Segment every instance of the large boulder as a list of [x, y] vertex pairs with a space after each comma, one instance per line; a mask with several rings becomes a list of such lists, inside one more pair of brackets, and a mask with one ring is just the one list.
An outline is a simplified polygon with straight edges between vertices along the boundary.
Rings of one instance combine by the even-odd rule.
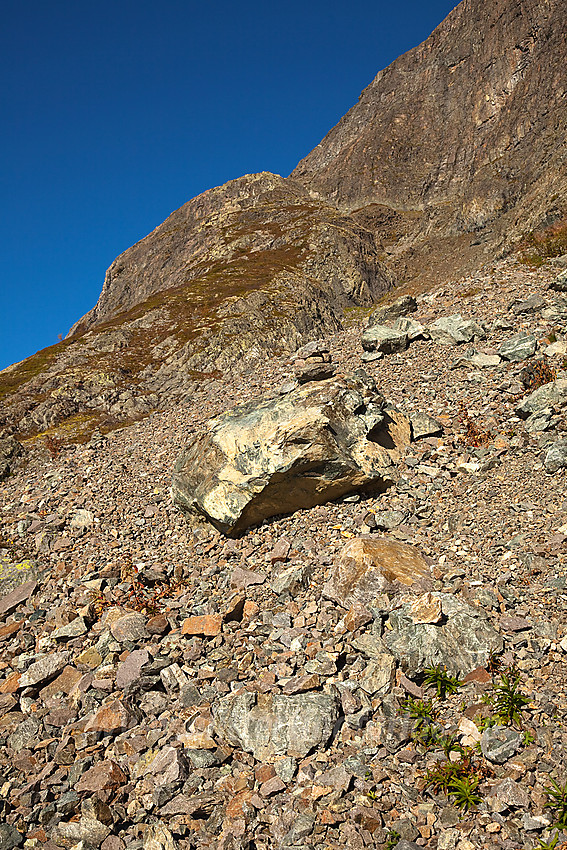
[[211, 421], [206, 433], [199, 435], [181, 454], [174, 468], [172, 491], [174, 501], [182, 510], [202, 515], [225, 534], [236, 534], [268, 517], [310, 507], [363, 489], [384, 490], [392, 481], [393, 459], [405, 432], [369, 377], [361, 371], [350, 377], [340, 376], [300, 387], [282, 396], [254, 401], [240, 406]]
[[266, 695], [246, 692], [234, 696], [230, 695], [218, 701], [213, 709], [215, 729], [221, 739], [250, 753], [260, 761], [273, 761], [276, 757], [284, 755], [304, 757], [315, 747], [324, 746], [330, 738], [339, 715], [337, 700], [330, 694], [311, 692], [291, 696], [281, 695]]
[[560, 379], [550, 382], [539, 387], [523, 399], [516, 409], [516, 414], [523, 419], [526, 419], [534, 413], [538, 413], [547, 408], [559, 409], [567, 403], [567, 379], [561, 377]]
[[438, 666], [445, 667], [453, 675], [461, 676], [487, 663], [491, 653], [501, 651], [503, 643], [500, 636], [491, 625], [483, 612], [452, 595], [440, 593], [427, 596], [428, 607], [432, 609], [433, 603], [438, 602], [439, 616], [422, 616], [426, 605], [408, 602], [391, 613], [387, 622], [383, 638], [385, 644], [399, 662], [403, 670], [410, 676], [417, 675], [426, 669]]
[[428, 327], [429, 334], [434, 341], [442, 345], [453, 346], [470, 342], [474, 339], [486, 339], [486, 333], [483, 327], [474, 319], [465, 319], [459, 314], [439, 318]]

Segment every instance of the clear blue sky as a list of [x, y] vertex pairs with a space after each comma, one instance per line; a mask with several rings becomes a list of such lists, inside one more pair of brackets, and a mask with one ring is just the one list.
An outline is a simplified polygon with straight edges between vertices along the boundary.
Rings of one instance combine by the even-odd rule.
[[0, 369], [51, 344], [97, 301], [107, 268], [117, 255], [148, 233], [180, 205], [206, 189], [247, 173], [267, 170], [287, 175], [356, 101], [361, 90], [397, 56], [424, 40], [456, 4], [455, 0], [348, 1], [292, 0], [283, 3], [174, 0], [90, 0], [3, 0], [0, 42], [0, 174], [2, 193], [0, 232]]

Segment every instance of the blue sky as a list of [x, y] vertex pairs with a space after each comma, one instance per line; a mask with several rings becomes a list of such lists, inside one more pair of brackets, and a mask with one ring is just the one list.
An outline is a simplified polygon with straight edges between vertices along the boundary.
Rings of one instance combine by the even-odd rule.
[[0, 41], [0, 180], [2, 203], [0, 209], [0, 369], [50, 345], [98, 300], [106, 269], [115, 257], [162, 222], [172, 210], [206, 189], [247, 173], [265, 170], [287, 175], [356, 101], [361, 90], [397, 56], [424, 40], [456, 4], [453, 0], [402, 0], [398, 3], [358, 0], [342, 3], [291, 0], [279, 4], [217, 2], [121, 0], [90, 2], [83, 0], [4, 0]]

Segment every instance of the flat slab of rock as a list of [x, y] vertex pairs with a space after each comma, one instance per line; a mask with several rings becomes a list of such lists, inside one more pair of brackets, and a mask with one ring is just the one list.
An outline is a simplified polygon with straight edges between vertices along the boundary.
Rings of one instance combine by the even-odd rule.
[[284, 695], [264, 695], [250, 692], [220, 699], [213, 709], [216, 732], [222, 739], [251, 753], [260, 761], [271, 762], [279, 756], [305, 757], [313, 748], [325, 745], [330, 737], [339, 714], [337, 701], [334, 696], [323, 693], [304, 693], [290, 696]]
[[516, 409], [515, 413], [523, 419], [527, 419], [532, 414], [543, 410], [547, 408], [559, 408], [567, 403], [567, 379], [561, 378], [555, 381], [550, 382], [538, 388], [528, 395]]
[[37, 581], [29, 581], [20, 585], [10, 592], [0, 598], [0, 615], [8, 614], [17, 609], [17, 607], [28, 599], [33, 593], [37, 586]]
[[388, 537], [380, 538], [356, 538], [349, 541], [345, 546], [332, 570], [331, 575], [323, 589], [323, 594], [346, 608], [350, 608], [355, 603], [372, 606], [376, 598], [395, 585], [408, 586], [426, 583], [431, 580], [431, 571], [430, 567], [416, 548]]
[[537, 347], [537, 342], [535, 336], [521, 332], [502, 344], [498, 350], [499, 355], [504, 359], [513, 362], [520, 362], [534, 355]]
[[372, 312], [368, 318], [368, 326], [379, 324], [383, 322], [392, 320], [416, 312], [417, 308], [417, 301], [412, 295], [404, 295], [395, 300], [392, 304], [380, 306]]
[[365, 351], [373, 352], [376, 351], [388, 354], [405, 351], [408, 345], [408, 335], [404, 332], [382, 325], [373, 325], [365, 330], [361, 339], [362, 346]]
[[411, 677], [431, 667], [444, 666], [452, 675], [463, 676], [476, 668], [485, 666], [491, 653], [500, 651], [503, 645], [501, 637], [490, 624], [482, 611], [449, 594], [431, 594], [441, 602], [442, 617], [438, 623], [420, 623], [413, 619], [412, 601], [390, 613], [383, 638], [384, 643], [398, 660], [403, 670]]
[[40, 577], [42, 570], [39, 566], [32, 561], [27, 559], [17, 562], [12, 560], [8, 557], [2, 556], [0, 559], [0, 595], [5, 595], [17, 588], [23, 585], [27, 585]]
[[450, 316], [440, 318], [434, 322], [428, 327], [428, 331], [432, 339], [439, 344], [443, 345], [452, 346], [458, 345], [464, 343], [471, 342], [474, 338], [485, 339], [487, 334], [479, 323], [472, 319], [465, 319], [459, 314], [455, 314]]
[[240, 406], [210, 422], [206, 433], [201, 434], [180, 456], [174, 468], [172, 487], [174, 501], [182, 510], [203, 515], [223, 533], [235, 535], [269, 517], [313, 506], [364, 489], [384, 490], [390, 482], [393, 469], [389, 449], [395, 448], [397, 437], [387, 430], [392, 419], [384, 414], [385, 403], [371, 379], [363, 373], [347, 378], [342, 376], [300, 387], [284, 396], [256, 401]]

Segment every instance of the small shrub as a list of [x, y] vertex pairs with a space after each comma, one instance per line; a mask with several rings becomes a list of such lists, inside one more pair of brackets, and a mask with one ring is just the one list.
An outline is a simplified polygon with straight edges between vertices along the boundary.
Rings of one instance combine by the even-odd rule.
[[442, 791], [454, 798], [455, 805], [466, 812], [481, 802], [481, 797], [477, 790], [481, 780], [486, 776], [488, 771], [483, 762], [475, 759], [475, 752], [472, 748], [462, 747], [461, 752], [462, 756], [460, 760], [455, 762], [448, 761], [435, 767], [427, 772], [424, 779], [425, 787], [430, 787], [436, 792]]
[[545, 805], [550, 811], [554, 819], [552, 825], [562, 830], [567, 829], [567, 782], [560, 786], [555, 780], [551, 780], [551, 785], [544, 789], [547, 797], [547, 801]]
[[528, 365], [521, 373], [521, 379], [527, 393], [532, 392], [542, 386], [555, 380], [557, 375], [556, 370], [550, 366], [547, 359], [540, 359]]
[[442, 700], [446, 699], [447, 694], [451, 695], [457, 692], [463, 683], [456, 677], [452, 676], [447, 673], [446, 667], [437, 666], [437, 667], [426, 669], [424, 679], [425, 683], [436, 688], [437, 697]]
[[460, 404], [458, 418], [465, 433], [459, 438], [465, 445], [478, 448], [491, 442], [492, 438], [491, 433], [480, 424], [474, 421], [470, 416], [464, 404]]
[[519, 690], [520, 674], [514, 667], [502, 673], [500, 684], [494, 686], [494, 694], [484, 696], [484, 701], [493, 707], [495, 719], [502, 725], [513, 725], [522, 726], [523, 719], [522, 715], [529, 702], [529, 698]]
[[386, 837], [386, 842], [384, 846], [384, 850], [393, 850], [401, 840], [401, 834], [394, 830], [390, 830]]

